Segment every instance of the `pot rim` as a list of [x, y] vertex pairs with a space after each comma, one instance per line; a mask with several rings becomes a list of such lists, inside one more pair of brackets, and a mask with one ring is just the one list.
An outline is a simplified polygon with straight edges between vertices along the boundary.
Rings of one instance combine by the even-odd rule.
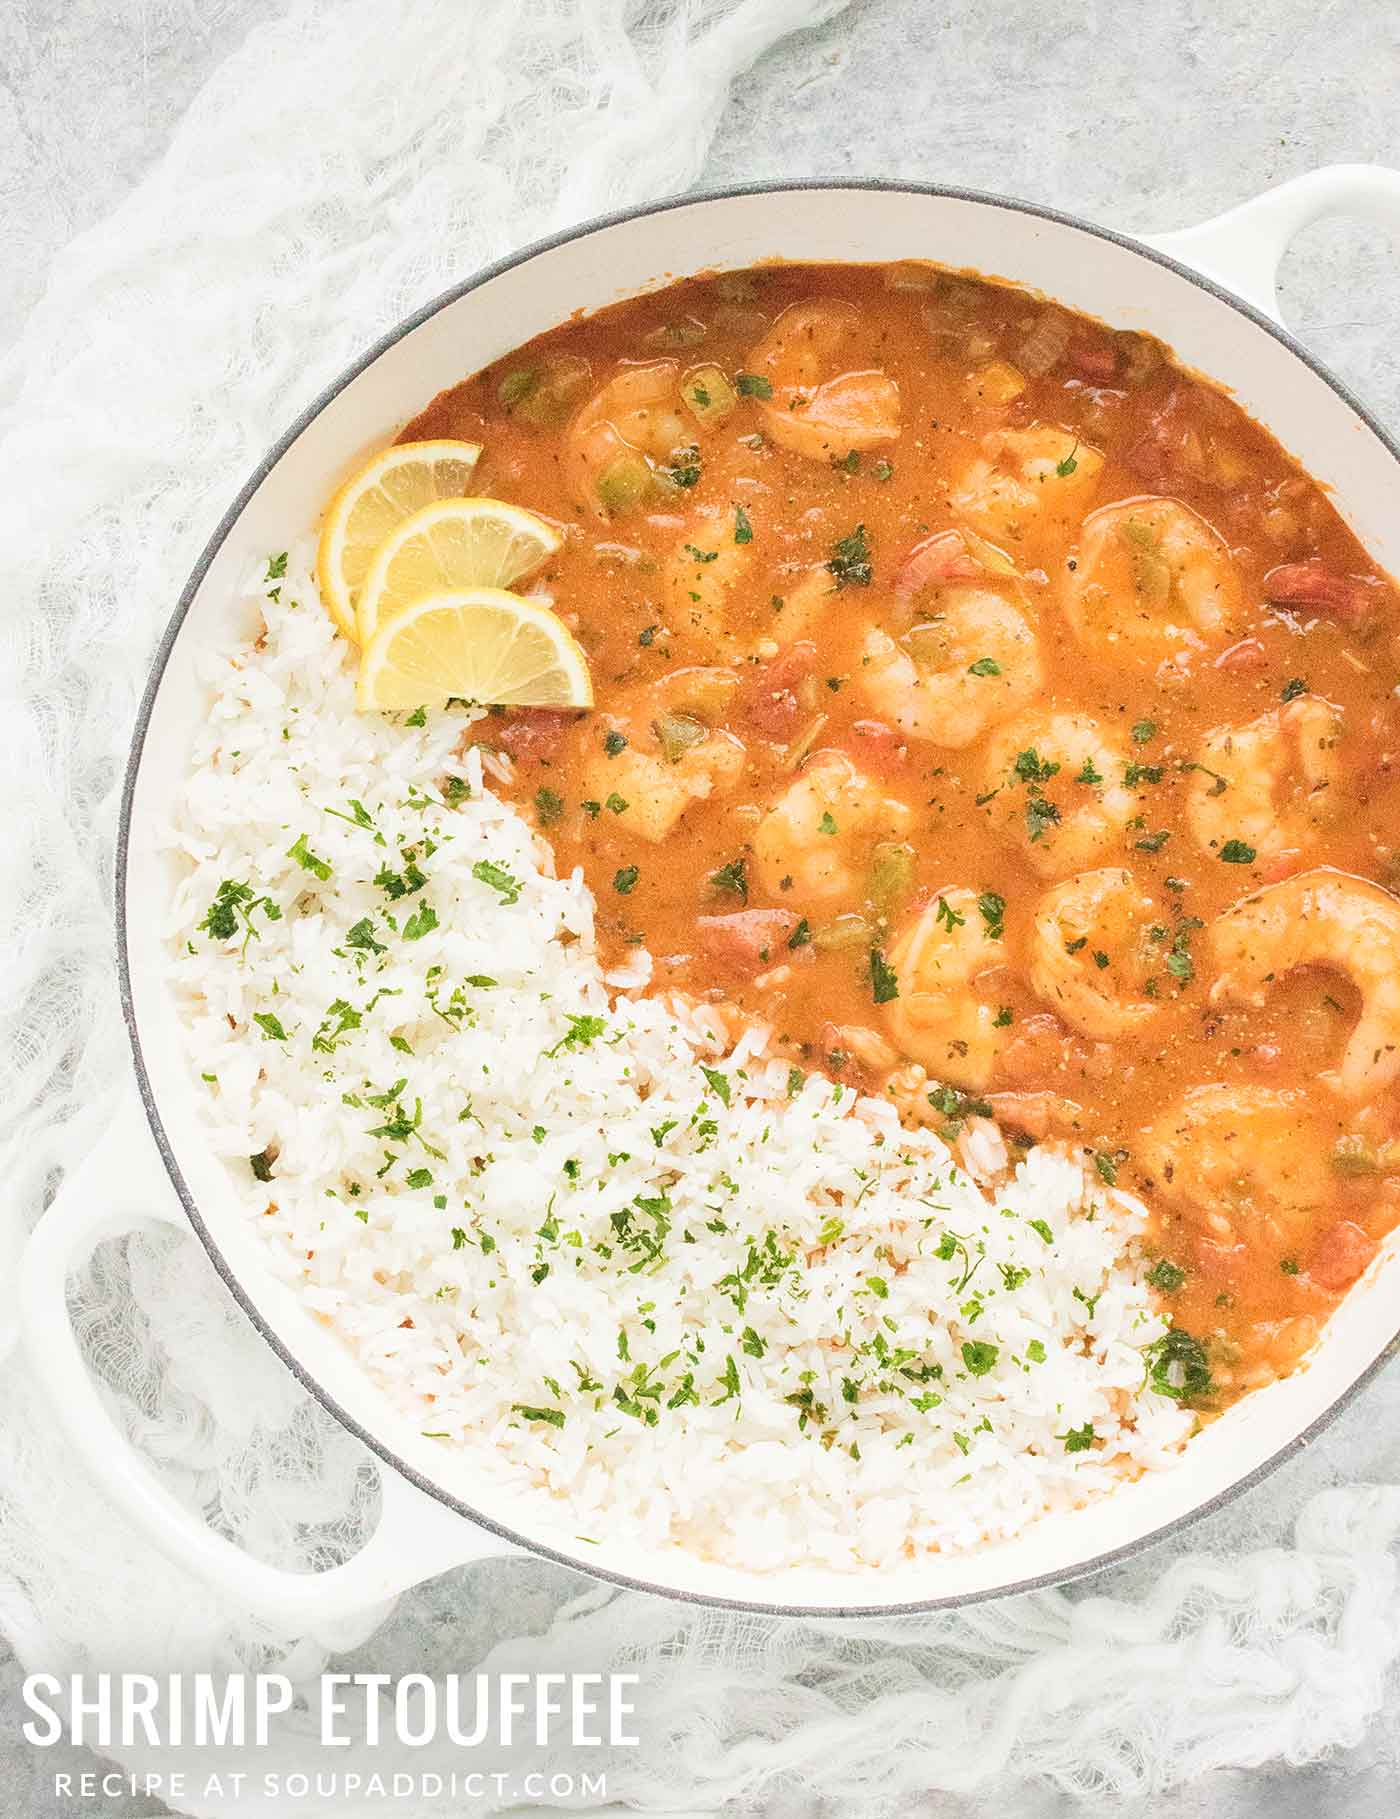
[[1248, 1473], [1190, 1510], [1091, 1558], [1004, 1585], [893, 1603], [791, 1604], [672, 1587], [587, 1563], [478, 1512], [405, 1461], [321, 1386], [268, 1321], [204, 1222], [173, 1152], [145, 1063], [131, 978], [126, 903], [134, 797], [152, 714], [174, 645], [209, 569], [254, 494], [303, 432], [348, 386], [399, 341], [446, 308], [502, 274], [554, 249], [616, 225], [687, 207], [764, 195], [819, 191], [895, 193], [973, 203], [1053, 223], [1103, 240], [1173, 272], [1228, 306], [1287, 349], [1334, 392], [1400, 465], [1400, 446], [1357, 396], [1283, 325], [1201, 272], [1134, 236], [1091, 223], [1074, 213], [992, 192], [899, 179], [836, 177], [768, 180], [700, 189], [603, 213], [497, 259], [431, 299], [378, 338], [307, 405], [263, 457], [226, 510], [201, 552], [155, 648], [135, 720], [123, 778], [114, 866], [114, 910], [119, 994], [143, 1109], [167, 1174], [190, 1224], [220, 1277], [255, 1329], [304, 1388], [387, 1467], [448, 1510], [527, 1553], [623, 1588], [695, 1605], [802, 1619], [859, 1618], [918, 1615], [1066, 1584], [1125, 1561], [1206, 1517], [1259, 1483], [1320, 1433], [1400, 1350], [1400, 1328], [1324, 1411]]

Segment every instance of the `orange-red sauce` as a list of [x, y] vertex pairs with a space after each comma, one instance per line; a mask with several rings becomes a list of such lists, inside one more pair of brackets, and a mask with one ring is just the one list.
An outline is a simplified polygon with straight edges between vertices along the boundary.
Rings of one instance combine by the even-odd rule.
[[[656, 961], [653, 990], [679, 989], [767, 1023], [792, 1063], [896, 1094], [908, 1114], [950, 1126], [990, 1109], [1013, 1135], [1067, 1139], [1152, 1207], [1158, 1285], [1180, 1325], [1207, 1342], [1219, 1399], [1288, 1368], [1395, 1218], [1400, 1165], [1394, 1088], [1346, 1098], [1322, 1085], [1356, 1020], [1359, 993], [1341, 969], [1314, 966], [1271, 981], [1258, 1008], [1212, 999], [1211, 928], [1222, 912], [1260, 887], [1320, 865], [1390, 886], [1400, 874], [1396, 599], [1320, 490], [1224, 393], [1180, 370], [1156, 341], [1114, 332], [1009, 288], [923, 268], [789, 267], [687, 282], [560, 328], [431, 402], [404, 437], [466, 436], [485, 444], [477, 484], [565, 527], [565, 544], [536, 581], [577, 633], [595, 678], [596, 712], [494, 716], [476, 735], [513, 756], [516, 795], [537, 813], [563, 867], [581, 865], [595, 894], [604, 949], [645, 942]], [[957, 713], [983, 713], [972, 687], [1016, 693], [1016, 664], [960, 644], [971, 589], [1020, 615], [1039, 669], [1017, 713], [1089, 716], [1112, 755], [1107, 784], [1129, 796], [1087, 865], [1046, 858], [1080, 806], [1103, 811], [1104, 765], [1060, 765], [1031, 738], [990, 774], [1007, 722], [994, 704], [970, 737], [915, 685], [912, 730], [872, 686], [871, 633], [938, 672]], [[1094, 953], [1106, 990], [1141, 1007], [1133, 1027], [1090, 1034], [1032, 968], [1033, 926], [1049, 891], [1084, 869], [1122, 868], [1152, 907], [1111, 954], [1091, 930], [1068, 972], [1081, 980]], [[958, 1020], [910, 1054], [898, 1022], [918, 981], [896, 964], [903, 932], [958, 889], [965, 912], [998, 942], [957, 994]], [[892, 810], [857, 833], [833, 830], [849, 880], [832, 890], [820, 822], [807, 826], [786, 869], [763, 863], [764, 822], [777, 798], [840, 753]], [[1210, 1082], [1278, 1095], [1261, 1125], [1220, 1110], [1199, 1142], [1186, 1133], [1188, 1094]], [[1269, 751], [1235, 757], [1223, 787], [1212, 732], [1281, 713], [1279, 774], [1251, 793]], [[647, 816], [697, 764], [696, 745], [724, 760], [658, 839]], [[1163, 498], [1201, 521], [1183, 557], [1149, 502]], [[788, 344], [769, 359], [764, 342], [785, 310], [810, 303], [851, 313], [788, 318]], [[1101, 586], [1083, 594], [1095, 515], [1129, 501], [1099, 537]], [[632, 417], [605, 387], [626, 371], [648, 414]], [[1328, 738], [1298, 720], [1300, 701], [1331, 708]], [[795, 447], [774, 410], [803, 425]], [[1278, 1194], [1280, 1156], [1299, 1160]]]

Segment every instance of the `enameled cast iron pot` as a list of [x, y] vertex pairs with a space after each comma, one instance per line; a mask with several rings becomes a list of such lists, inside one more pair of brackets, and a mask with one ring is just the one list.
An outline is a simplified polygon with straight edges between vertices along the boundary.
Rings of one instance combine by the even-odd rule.
[[[1273, 275], [1293, 233], [1322, 214], [1362, 214], [1400, 231], [1400, 172], [1350, 165], [1299, 178], [1197, 229], [1143, 243], [1009, 199], [950, 190], [849, 182], [766, 186], [656, 205], [609, 218], [539, 245], [471, 278], [421, 311], [371, 350], [288, 430], [238, 496], [201, 557], [160, 644], [132, 743], [120, 824], [116, 914], [122, 985], [138, 1088], [98, 1150], [71, 1176], [29, 1243], [21, 1285], [22, 1331], [63, 1427], [104, 1489], [170, 1556], [254, 1609], [327, 1635], [365, 1626], [394, 1592], [457, 1563], [529, 1550], [602, 1577], [680, 1597], [792, 1613], [852, 1614], [928, 1609], [1065, 1579], [1120, 1556], [1240, 1491], [1308, 1438], [1400, 1343], [1400, 1247], [1393, 1241], [1339, 1309], [1304, 1369], [1241, 1402], [1191, 1444], [1182, 1464], [966, 1557], [934, 1557], [849, 1576], [806, 1566], [762, 1575], [617, 1541], [591, 1547], [479, 1482], [469, 1466], [421, 1436], [272, 1272], [229, 1175], [207, 1147], [158, 933], [173, 886], [171, 862], [156, 846], [207, 699], [195, 678], [197, 657], [235, 635], [238, 588], [251, 562], [309, 526], [350, 464], [391, 437], [434, 394], [580, 309], [590, 311], [695, 270], [743, 267], [767, 259], [874, 262], [919, 257], [1006, 278], [1118, 328], [1147, 330], [1170, 344], [1185, 363], [1226, 386], [1334, 496], [1364, 545], [1387, 570], [1400, 573], [1400, 451], [1360, 404], [1278, 325]], [[187, 1218], [247, 1314], [297, 1377], [385, 1462], [379, 1529], [355, 1559], [323, 1575], [292, 1575], [252, 1561], [167, 1493], [114, 1425], [82, 1361], [65, 1311], [64, 1278], [100, 1238], [158, 1212], [178, 1226]]]

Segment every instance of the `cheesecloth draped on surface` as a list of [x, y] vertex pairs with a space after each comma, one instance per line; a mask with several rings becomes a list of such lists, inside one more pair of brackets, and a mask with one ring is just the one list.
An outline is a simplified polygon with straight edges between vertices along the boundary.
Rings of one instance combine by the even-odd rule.
[[[5, 561], [0, 768], [8, 789], [0, 886], [0, 1111], [7, 1196], [0, 1255], [10, 1271], [54, 1181], [93, 1144], [127, 1067], [114, 984], [109, 906], [117, 786], [129, 727], [153, 642], [201, 545], [240, 482], [295, 411], [395, 320], [479, 264], [555, 226], [694, 183], [734, 76], [786, 33], [833, 17], [845, 0], [477, 0], [306, 0], [252, 35], [199, 96], [161, 163], [111, 218], [67, 248], [24, 335], [0, 366], [0, 544]], [[1337, 1450], [1299, 1458], [1265, 1490], [1195, 1531], [1187, 1557], [1159, 1550], [1075, 1593], [1043, 1593], [933, 1618], [827, 1626], [708, 1612], [600, 1589], [542, 1562], [503, 1562], [453, 1574], [413, 1598], [346, 1664], [361, 1669], [640, 1668], [642, 1748], [607, 1760], [611, 1796], [658, 1809], [721, 1805], [878, 1814], [927, 1789], [990, 1791], [1031, 1775], [1073, 1791], [1142, 1791], [1225, 1765], [1303, 1760], [1358, 1740], [1381, 1706], [1400, 1648], [1400, 1488], [1332, 1485], [1349, 1460]], [[235, 1309], [195, 1242], [161, 1230], [103, 1250], [74, 1288], [76, 1323], [132, 1434], [178, 1492], [262, 1557], [295, 1566], [352, 1549], [371, 1513], [374, 1479], [361, 1448], [304, 1395]], [[0, 1623], [30, 1670], [268, 1667], [310, 1677], [325, 1660], [315, 1640], [274, 1634], [170, 1568], [94, 1493], [49, 1426], [23, 1364], [10, 1357], [0, 1418]], [[336, 1753], [339, 1770], [461, 1767], [430, 1749], [399, 1763], [389, 1746]], [[316, 1751], [289, 1724], [256, 1768], [307, 1766]], [[128, 1767], [194, 1767], [171, 1752], [125, 1751]], [[191, 1805], [208, 1814], [258, 1810], [248, 1794]], [[1385, 1379], [1368, 1393], [1378, 1422], [1400, 1397]], [[343, 1817], [382, 1809], [340, 1798], [323, 1805]]]

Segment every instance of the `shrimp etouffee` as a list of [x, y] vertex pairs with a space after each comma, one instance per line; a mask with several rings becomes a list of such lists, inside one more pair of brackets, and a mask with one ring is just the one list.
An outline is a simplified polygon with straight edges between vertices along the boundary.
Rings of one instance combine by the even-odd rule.
[[891, 267], [781, 266], [686, 281], [557, 329], [434, 400], [403, 438], [462, 438], [486, 450], [473, 484], [544, 517], [563, 539], [529, 586], [559, 613], [586, 655], [596, 699], [592, 712], [496, 711], [470, 730], [566, 868], [581, 867], [596, 897], [599, 938], [616, 963], [643, 944], [654, 961], [648, 990], [711, 1004], [729, 1029], [761, 1023], [793, 1066], [893, 1097], [904, 1116], [959, 1135], [990, 1118], [1013, 1144], [1062, 1142], [1150, 1208], [1150, 1280], [1173, 1315], [1198, 1403], [1208, 1411], [1291, 1368], [1400, 1214], [1400, 633], [1396, 596], [1316, 484], [1219, 389], [1181, 369], [1155, 339], [1108, 328], [1010, 287], [914, 263]]

